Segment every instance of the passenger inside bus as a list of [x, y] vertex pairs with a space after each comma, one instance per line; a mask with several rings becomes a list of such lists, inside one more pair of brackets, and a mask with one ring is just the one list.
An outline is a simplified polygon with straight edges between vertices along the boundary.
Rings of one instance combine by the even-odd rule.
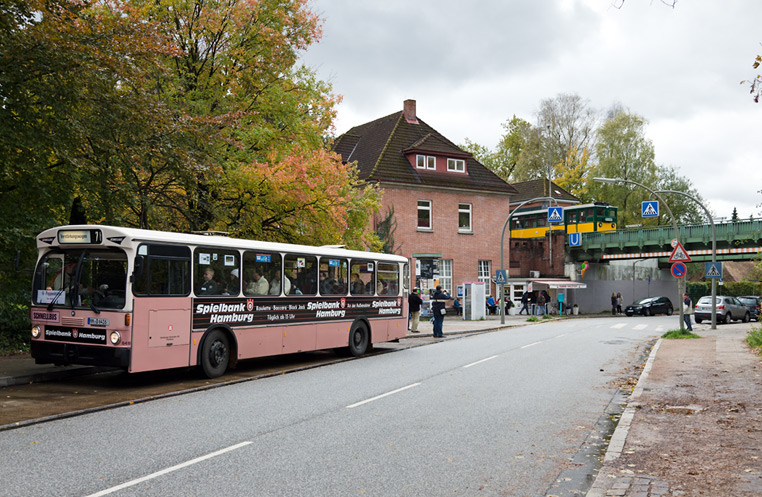
[[206, 267], [204, 270], [201, 284], [197, 292], [198, 295], [217, 295], [221, 293], [219, 283], [215, 279], [215, 270], [211, 267]]
[[359, 273], [353, 273], [351, 277], [351, 293], [354, 295], [361, 294], [365, 293], [365, 286], [361, 280]]
[[237, 268], [229, 272], [224, 291], [223, 290], [223, 295], [238, 295], [240, 291], [240, 287], [239, 272]]
[[261, 268], [255, 266], [251, 273], [251, 279], [248, 284], [246, 288], [246, 295], [267, 295], [269, 291], [269, 283], [265, 277], [261, 274], [262, 272]]

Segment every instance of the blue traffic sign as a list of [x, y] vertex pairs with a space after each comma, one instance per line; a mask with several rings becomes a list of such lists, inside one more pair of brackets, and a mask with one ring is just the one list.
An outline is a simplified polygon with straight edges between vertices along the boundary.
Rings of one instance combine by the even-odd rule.
[[705, 262], [705, 278], [711, 278], [722, 279], [722, 275], [723, 271], [722, 262]]
[[570, 247], [575, 247], [580, 246], [582, 245], [581, 240], [581, 233], [569, 233], [568, 238], [568, 242]]
[[659, 201], [643, 201], [642, 204], [642, 217], [646, 218], [655, 217], [659, 216]]
[[563, 223], [563, 207], [549, 207], [548, 210], [548, 223]]
[[506, 284], [507, 280], [506, 274], [506, 270], [497, 270], [496, 273], [496, 277], [495, 281], [497, 285], [502, 285]]
[[675, 262], [671, 267], [671, 272], [673, 276], [677, 278], [681, 278], [685, 276], [687, 272], [687, 268], [685, 264], [681, 262]]

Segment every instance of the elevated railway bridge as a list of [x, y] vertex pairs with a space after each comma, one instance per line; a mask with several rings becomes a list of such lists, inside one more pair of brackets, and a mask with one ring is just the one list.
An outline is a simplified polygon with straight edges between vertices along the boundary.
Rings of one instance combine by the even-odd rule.
[[[567, 241], [567, 262], [605, 262], [613, 260], [658, 258], [660, 267], [669, 265], [668, 260], [672, 251], [671, 241], [676, 237], [673, 226], [661, 226], [653, 228], [632, 229], [609, 232], [582, 233], [580, 246], [569, 246]], [[762, 219], [752, 219], [741, 221], [715, 223], [718, 261], [737, 260], [751, 260], [759, 257], [762, 250]], [[693, 262], [712, 261], [712, 232], [710, 224], [679, 225], [679, 239]]]

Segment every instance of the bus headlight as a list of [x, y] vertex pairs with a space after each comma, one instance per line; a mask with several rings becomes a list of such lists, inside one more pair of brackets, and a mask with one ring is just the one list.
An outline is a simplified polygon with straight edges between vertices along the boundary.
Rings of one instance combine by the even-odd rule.
[[41, 334], [41, 327], [38, 325], [34, 325], [31, 330], [31, 334], [33, 338], [39, 338], [39, 337]]
[[119, 344], [121, 339], [120, 334], [116, 331], [112, 331], [110, 335], [110, 340], [113, 345], [115, 345]]

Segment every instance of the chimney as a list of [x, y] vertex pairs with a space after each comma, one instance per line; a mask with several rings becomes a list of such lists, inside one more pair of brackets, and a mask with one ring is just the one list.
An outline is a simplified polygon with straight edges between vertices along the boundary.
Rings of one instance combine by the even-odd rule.
[[416, 117], [416, 100], [410, 99], [406, 99], [403, 104], [403, 111], [405, 118], [408, 123], [415, 124], [419, 124]]

